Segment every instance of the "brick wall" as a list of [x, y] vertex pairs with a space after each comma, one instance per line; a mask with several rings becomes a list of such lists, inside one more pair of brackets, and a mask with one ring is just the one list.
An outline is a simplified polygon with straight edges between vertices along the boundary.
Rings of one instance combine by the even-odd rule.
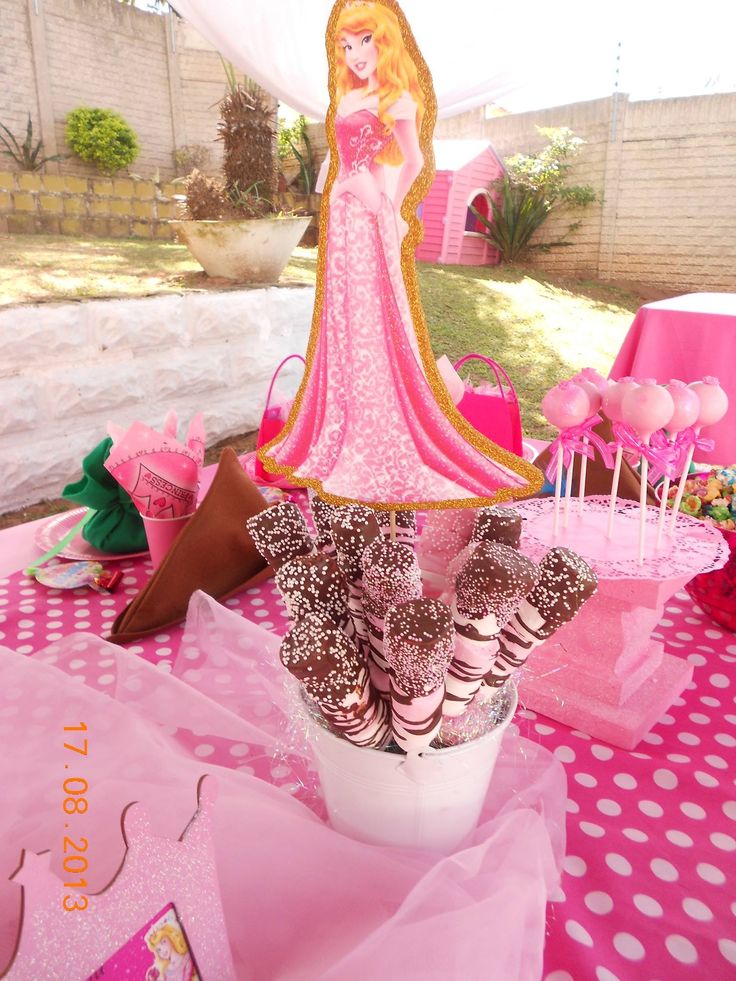
[[[625, 95], [541, 111], [485, 119], [482, 109], [438, 123], [438, 138], [488, 138], [502, 159], [518, 152], [533, 152], [544, 144], [535, 127], [568, 126], [587, 142], [571, 174], [572, 182], [593, 185], [604, 201], [581, 212], [582, 224], [569, 247], [535, 255], [534, 263], [551, 272], [621, 281], [644, 282], [674, 290], [736, 290], [736, 94], [726, 94], [630, 103]], [[544, 237], [552, 240], [568, 223], [559, 217], [545, 224]]]
[[102, 179], [73, 176], [0, 171], [0, 232], [87, 235], [99, 237], [124, 237], [131, 236], [169, 240], [175, 238], [167, 220], [175, 217], [176, 204], [173, 198], [176, 188], [174, 184], [127, 178]]
[[[1, 0], [0, 5], [0, 121], [22, 139], [30, 111], [36, 138], [42, 134], [47, 154], [67, 151], [64, 139], [66, 113], [81, 104], [112, 109], [120, 113], [138, 134], [141, 152], [129, 170], [146, 178], [157, 172], [165, 179], [175, 176], [174, 150], [186, 145], [204, 145], [209, 151], [208, 173], [218, 172], [222, 149], [216, 140], [218, 116], [215, 105], [225, 92], [225, 76], [218, 53], [187, 25], [172, 16], [160, 16], [111, 0]], [[94, 167], [73, 156], [58, 165], [49, 165], [48, 171], [93, 176], [100, 174]]]

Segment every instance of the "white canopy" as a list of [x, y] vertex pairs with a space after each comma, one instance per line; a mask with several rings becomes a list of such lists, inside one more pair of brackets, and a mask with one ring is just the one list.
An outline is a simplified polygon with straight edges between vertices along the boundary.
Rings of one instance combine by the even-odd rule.
[[[736, 89], [736, 62], [732, 50], [736, 27], [736, 1], [712, 0], [698, 7], [686, 0], [620, 0], [615, 4], [584, 0], [531, 0], [503, 4], [489, 0], [401, 0], [401, 5], [433, 76], [441, 116], [450, 116], [492, 101], [513, 112], [605, 97], [617, 89], [644, 98]], [[312, 118], [323, 119], [327, 106], [327, 64], [324, 33], [334, 0], [171, 0], [172, 6], [228, 60], [286, 104]]]

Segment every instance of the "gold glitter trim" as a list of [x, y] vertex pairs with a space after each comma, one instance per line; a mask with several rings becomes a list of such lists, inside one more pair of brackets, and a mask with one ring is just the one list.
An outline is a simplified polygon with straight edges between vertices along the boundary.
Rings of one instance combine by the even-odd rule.
[[318, 479], [297, 475], [298, 468], [278, 463], [266, 454], [288, 436], [298, 417], [311, 373], [320, 329], [323, 303], [330, 193], [340, 166], [335, 132], [336, 94], [335, 36], [338, 17], [351, 0], [337, 0], [330, 15], [326, 35], [326, 43], [329, 68], [328, 87], [330, 101], [325, 124], [330, 156], [328, 173], [322, 196], [320, 215], [315, 300], [304, 375], [283, 431], [257, 451], [258, 458], [269, 473], [288, 477], [296, 485], [311, 488], [326, 502], [337, 505], [359, 503], [377, 510], [422, 510], [481, 507], [532, 496], [540, 490], [544, 480], [542, 472], [526, 461], [493, 443], [471, 426], [456, 408], [439, 373], [431, 346], [420, 297], [414, 253], [423, 236], [422, 224], [416, 215], [417, 208], [428, 192], [434, 179], [435, 169], [432, 141], [437, 112], [437, 104], [431, 75], [404, 15], [396, 0], [379, 0], [397, 15], [404, 43], [416, 67], [426, 102], [419, 138], [425, 165], [404, 199], [400, 212], [409, 227], [401, 247], [401, 268], [424, 371], [435, 398], [448, 420], [459, 434], [482, 454], [528, 481], [527, 486], [499, 488], [492, 496], [429, 501], [371, 502], [329, 494]]

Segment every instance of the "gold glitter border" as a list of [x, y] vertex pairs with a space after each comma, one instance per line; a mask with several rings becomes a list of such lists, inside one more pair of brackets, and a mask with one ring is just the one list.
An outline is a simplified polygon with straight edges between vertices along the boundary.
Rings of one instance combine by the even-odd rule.
[[350, 5], [350, 0], [337, 0], [330, 15], [326, 33], [329, 103], [325, 126], [330, 155], [330, 163], [321, 201], [315, 300], [304, 374], [285, 426], [277, 436], [256, 452], [266, 471], [290, 478], [296, 485], [311, 488], [326, 502], [337, 505], [358, 503], [376, 510], [424, 510], [480, 507], [532, 496], [540, 490], [544, 480], [542, 472], [528, 462], [492, 442], [472, 427], [455, 406], [437, 368], [421, 303], [414, 254], [423, 237], [423, 228], [416, 214], [419, 203], [424, 199], [434, 180], [435, 168], [432, 142], [437, 113], [437, 104], [431, 75], [405, 17], [396, 0], [375, 0], [396, 13], [404, 43], [416, 67], [426, 102], [419, 138], [424, 161], [423, 169], [409, 190], [399, 212], [410, 227], [401, 245], [401, 269], [424, 370], [435, 398], [448, 420], [464, 439], [490, 460], [503, 465], [528, 481], [527, 487], [501, 487], [491, 497], [475, 497], [435, 501], [371, 502], [329, 494], [318, 479], [296, 475], [297, 468], [277, 463], [266, 454], [287, 437], [296, 422], [311, 373], [320, 330], [324, 292], [330, 193], [337, 175], [339, 163], [335, 129], [336, 101], [336, 70], [334, 48], [337, 21], [344, 7]]

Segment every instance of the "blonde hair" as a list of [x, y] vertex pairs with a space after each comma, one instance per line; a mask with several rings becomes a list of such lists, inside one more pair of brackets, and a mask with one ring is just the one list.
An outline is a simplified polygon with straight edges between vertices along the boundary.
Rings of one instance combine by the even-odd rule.
[[154, 953], [156, 961], [156, 965], [159, 969], [166, 966], [165, 962], [162, 963], [156, 949], [163, 939], [168, 939], [176, 952], [181, 955], [188, 953], [188, 947], [185, 938], [181, 929], [173, 924], [169, 923], [165, 923], [160, 927], [151, 932], [146, 938], [146, 943], [150, 950]]
[[[378, 88], [378, 117], [390, 134], [396, 123], [389, 110], [404, 92], [408, 92], [417, 107], [416, 126], [419, 135], [425, 104], [425, 97], [420, 84], [417, 69], [405, 46], [399, 19], [393, 11], [381, 3], [359, 0], [345, 6], [339, 14], [335, 34], [336, 89], [338, 99], [351, 90], [364, 84], [347, 65], [341, 40], [341, 32], [346, 31], [355, 34], [371, 32], [378, 52], [377, 68]], [[375, 159], [380, 163], [398, 165], [404, 160], [397, 141], [393, 139]]]

